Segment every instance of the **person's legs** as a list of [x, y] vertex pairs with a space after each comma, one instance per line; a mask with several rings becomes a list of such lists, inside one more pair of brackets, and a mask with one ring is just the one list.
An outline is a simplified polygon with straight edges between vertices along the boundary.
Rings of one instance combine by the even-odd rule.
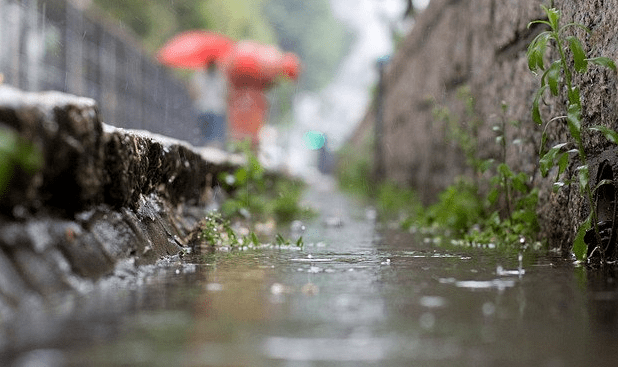
[[223, 148], [225, 141], [225, 119], [224, 115], [215, 114], [210, 112], [200, 114], [198, 118], [200, 129], [202, 133], [203, 139], [202, 139], [205, 145], [215, 145]]

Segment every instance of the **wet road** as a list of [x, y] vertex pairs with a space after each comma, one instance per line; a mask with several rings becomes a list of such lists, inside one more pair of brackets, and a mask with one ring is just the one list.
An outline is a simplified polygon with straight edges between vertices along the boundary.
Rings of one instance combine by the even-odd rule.
[[592, 272], [549, 255], [506, 253], [497, 250], [438, 247], [395, 233], [377, 234], [372, 213], [323, 184], [308, 191], [307, 200], [323, 211], [320, 218], [306, 224], [304, 248], [267, 249], [186, 262], [174, 261], [104, 282], [78, 296], [64, 297], [46, 311], [25, 317], [13, 332], [12, 353], [5, 355], [12, 366], [33, 366], [36, 361], [48, 366], [397, 366], [614, 366], [618, 357], [617, 327], [618, 323], [618, 293], [613, 274]]

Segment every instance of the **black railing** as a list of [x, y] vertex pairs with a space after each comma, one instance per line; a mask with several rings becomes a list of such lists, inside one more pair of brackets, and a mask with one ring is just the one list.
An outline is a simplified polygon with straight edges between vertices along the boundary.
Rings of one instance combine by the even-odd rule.
[[112, 21], [81, 9], [79, 4], [86, 1], [72, 0], [0, 0], [0, 70], [6, 83], [27, 91], [56, 90], [96, 99], [104, 122], [120, 127], [147, 130], [187, 141], [196, 145], [203, 143], [197, 123], [197, 114], [193, 107], [186, 85], [142, 50], [139, 43]]

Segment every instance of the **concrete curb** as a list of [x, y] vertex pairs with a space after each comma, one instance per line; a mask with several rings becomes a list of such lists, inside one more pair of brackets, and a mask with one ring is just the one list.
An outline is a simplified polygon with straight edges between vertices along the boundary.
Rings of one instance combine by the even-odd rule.
[[219, 173], [232, 170], [242, 163], [242, 159], [217, 150], [193, 147], [187, 143], [141, 131], [119, 129], [102, 123], [94, 101], [57, 92], [29, 93], [5, 86], [0, 86], [0, 127], [16, 133], [25, 141], [33, 143], [40, 151], [44, 162], [42, 168], [30, 174], [14, 163], [9, 185], [0, 198], [0, 320], [6, 319], [20, 307], [24, 299], [30, 296], [46, 298], [60, 291], [79, 288], [83, 282], [90, 282], [113, 273], [117, 266], [128, 262], [134, 266], [153, 263], [161, 258], [177, 254], [188, 248], [187, 239], [209, 206], [217, 205], [213, 196]]

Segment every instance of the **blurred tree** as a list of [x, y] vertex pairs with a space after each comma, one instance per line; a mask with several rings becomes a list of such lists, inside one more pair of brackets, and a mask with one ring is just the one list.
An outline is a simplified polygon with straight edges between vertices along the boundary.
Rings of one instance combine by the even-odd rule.
[[294, 52], [300, 56], [303, 66], [303, 70], [299, 83], [299, 89], [317, 90], [323, 87], [332, 79], [341, 60], [350, 46], [353, 36], [341, 22], [334, 18], [328, 0], [270, 0], [264, 3], [264, 13], [274, 29], [278, 43], [283, 50]]
[[404, 18], [412, 18], [415, 16], [416, 12], [416, 8], [415, 8], [413, 0], [406, 0], [406, 9], [404, 12]]
[[145, 48], [153, 52], [157, 49], [168, 39], [180, 31], [198, 28], [207, 29], [212, 27], [208, 20], [199, 10], [204, 0], [152, 0], [145, 2], [118, 0], [94, 0], [95, 6], [105, 11], [120, 21], [128, 28], [132, 30], [143, 41]]
[[210, 28], [225, 34], [237, 40], [248, 39], [264, 43], [276, 43], [276, 38], [272, 27], [265, 19], [262, 6], [270, 0], [210, 0], [208, 1], [202, 1], [200, 6], [201, 12], [211, 27]]

